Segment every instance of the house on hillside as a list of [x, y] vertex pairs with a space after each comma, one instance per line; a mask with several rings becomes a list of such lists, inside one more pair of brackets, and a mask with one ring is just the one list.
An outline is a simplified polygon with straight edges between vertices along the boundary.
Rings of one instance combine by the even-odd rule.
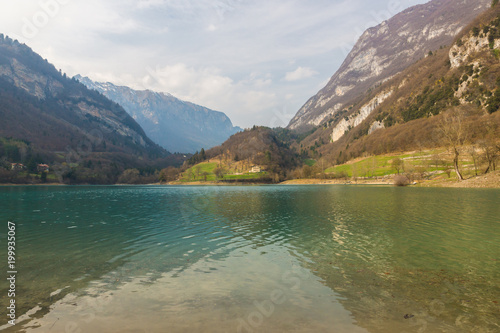
[[253, 166], [249, 172], [250, 173], [258, 173], [262, 172], [262, 168], [259, 166]]
[[16, 171], [21, 171], [25, 169], [25, 166], [23, 164], [19, 163], [11, 163], [11, 170]]
[[38, 164], [37, 167], [37, 171], [40, 172], [49, 172], [49, 166], [46, 164]]

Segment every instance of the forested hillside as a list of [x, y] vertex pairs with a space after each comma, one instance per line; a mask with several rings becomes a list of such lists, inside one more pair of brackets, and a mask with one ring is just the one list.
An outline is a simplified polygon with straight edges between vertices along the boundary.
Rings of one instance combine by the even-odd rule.
[[[0, 34], [0, 129], [0, 151], [3, 167], [0, 171], [0, 182], [36, 182], [47, 176], [37, 170], [36, 164], [47, 164], [51, 167], [47, 181], [77, 183], [115, 183], [123, 171], [129, 168], [146, 168], [182, 163], [182, 157], [172, 155], [157, 145], [148, 138], [141, 127], [118, 105], [97, 92], [88, 89], [78, 81], [68, 78], [27, 46]], [[24, 165], [15, 171], [11, 163], [20, 163]]]

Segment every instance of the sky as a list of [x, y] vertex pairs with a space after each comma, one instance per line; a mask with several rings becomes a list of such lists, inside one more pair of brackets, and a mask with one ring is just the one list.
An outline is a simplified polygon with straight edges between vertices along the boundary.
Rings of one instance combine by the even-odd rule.
[[274, 127], [285, 126], [305, 102], [323, 88], [339, 67], [363, 31], [378, 24], [410, 6], [427, 2], [426, 0], [158, 0], [34, 0], [14, 1], [0, 0], [0, 32], [26, 44], [69, 76], [79, 74], [97, 81], [110, 82], [140, 90], [148, 89], [159, 92], [167, 92], [178, 98], [226, 113], [235, 125], [246, 128], [256, 125]]

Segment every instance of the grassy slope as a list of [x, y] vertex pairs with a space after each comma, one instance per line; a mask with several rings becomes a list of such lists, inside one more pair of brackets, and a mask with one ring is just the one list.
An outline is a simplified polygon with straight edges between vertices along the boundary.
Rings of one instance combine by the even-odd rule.
[[[205, 181], [205, 177], [204, 173], [207, 173], [206, 181], [212, 182], [217, 180], [215, 173], [215, 169], [219, 166], [219, 161], [210, 160], [196, 165], [190, 168], [183, 172], [179, 180], [184, 183], [191, 182], [196, 182]], [[267, 172], [256, 173], [240, 172], [246, 167], [240, 163], [226, 164], [228, 163], [222, 163], [223, 167], [225, 171], [223, 180], [233, 180], [258, 179], [263, 177], [267, 175]], [[236, 173], [244, 173], [241, 175], [236, 175]], [[199, 171], [197, 170], [199, 167]]]
[[[358, 177], [366, 177], [370, 178], [377, 177], [391, 176], [397, 173], [392, 163], [397, 157], [404, 162], [404, 170], [400, 171], [402, 173], [410, 173], [418, 175], [423, 175], [423, 178], [449, 177], [447, 171], [451, 170], [451, 178], [455, 179], [450, 157], [447, 151], [443, 149], [434, 149], [432, 150], [425, 150], [400, 154], [391, 154], [374, 156], [357, 159], [353, 161], [326, 169], [324, 173], [339, 175], [343, 174], [350, 178], [355, 176]], [[470, 177], [475, 176], [475, 170], [473, 161], [469, 156], [463, 155], [460, 164], [461, 169], [466, 177]], [[482, 165], [478, 165], [479, 174], [486, 168]]]

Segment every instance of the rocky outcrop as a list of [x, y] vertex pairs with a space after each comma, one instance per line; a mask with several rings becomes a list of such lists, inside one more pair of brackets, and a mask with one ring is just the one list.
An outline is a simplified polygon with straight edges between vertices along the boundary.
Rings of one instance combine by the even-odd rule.
[[360, 38], [340, 68], [325, 87], [302, 107], [291, 121], [288, 127], [295, 130], [304, 131], [321, 123], [337, 112], [343, 109], [356, 98], [362, 95], [368, 90], [386, 81], [423, 57], [430, 51], [436, 50], [445, 45], [450, 45], [457, 34], [478, 15], [489, 7], [491, 0], [467, 0], [463, 1], [449, 0], [433, 0], [428, 3], [412, 7], [375, 27], [367, 30]]
[[45, 99], [49, 96], [54, 96], [63, 91], [63, 85], [58, 81], [48, 76], [33, 71], [24, 64], [15, 58], [12, 58], [10, 62], [7, 64], [0, 65], [0, 76], [8, 77], [15, 86], [24, 90], [30, 94], [40, 99]]
[[232, 135], [242, 130], [238, 127], [234, 127], [230, 119], [224, 113], [211, 110], [204, 107], [180, 100], [169, 94], [152, 92], [148, 90], [140, 91], [110, 83], [103, 83], [95, 82], [86, 77], [78, 76], [74, 77], [91, 89], [96, 90], [123, 107], [142, 127], [150, 138], [155, 142], [169, 151], [187, 153], [194, 153], [202, 148], [207, 149], [221, 144]]
[[382, 129], [386, 128], [385, 127], [384, 123], [379, 121], [375, 121], [370, 127], [369, 131], [368, 132], [368, 136], [377, 130]]
[[367, 119], [370, 114], [382, 103], [389, 97], [392, 95], [392, 91], [388, 91], [390, 92], [385, 92], [378, 95], [374, 98], [367, 104], [360, 108], [359, 112], [356, 113], [348, 117], [343, 118], [334, 128], [332, 132], [331, 138], [331, 142], [335, 142], [339, 140], [343, 135], [351, 129], [357, 126]]
[[[451, 69], [464, 68], [466, 73], [462, 76], [454, 95], [462, 104], [467, 104], [474, 100], [476, 105], [480, 105], [486, 108], [488, 101], [488, 96], [484, 96], [484, 91], [488, 91], [487, 85], [477, 79], [482, 75], [489, 70], [486, 62], [481, 54], [484, 52], [493, 52], [498, 59], [500, 47], [500, 41], [497, 31], [500, 22], [498, 18], [488, 24], [481, 24], [475, 27], [456, 42], [449, 50], [449, 57]], [[480, 94], [474, 93], [474, 86], [480, 87]]]
[[[474, 54], [490, 48], [489, 35], [490, 37], [491, 32], [485, 33], [481, 31], [476, 37], [472, 32], [463, 38], [456, 44], [452, 46], [449, 52], [450, 63], [452, 68], [457, 68], [464, 64], [469, 60], [470, 56]], [[500, 40], [496, 38], [493, 42], [491, 46], [492, 49], [500, 49]]]

